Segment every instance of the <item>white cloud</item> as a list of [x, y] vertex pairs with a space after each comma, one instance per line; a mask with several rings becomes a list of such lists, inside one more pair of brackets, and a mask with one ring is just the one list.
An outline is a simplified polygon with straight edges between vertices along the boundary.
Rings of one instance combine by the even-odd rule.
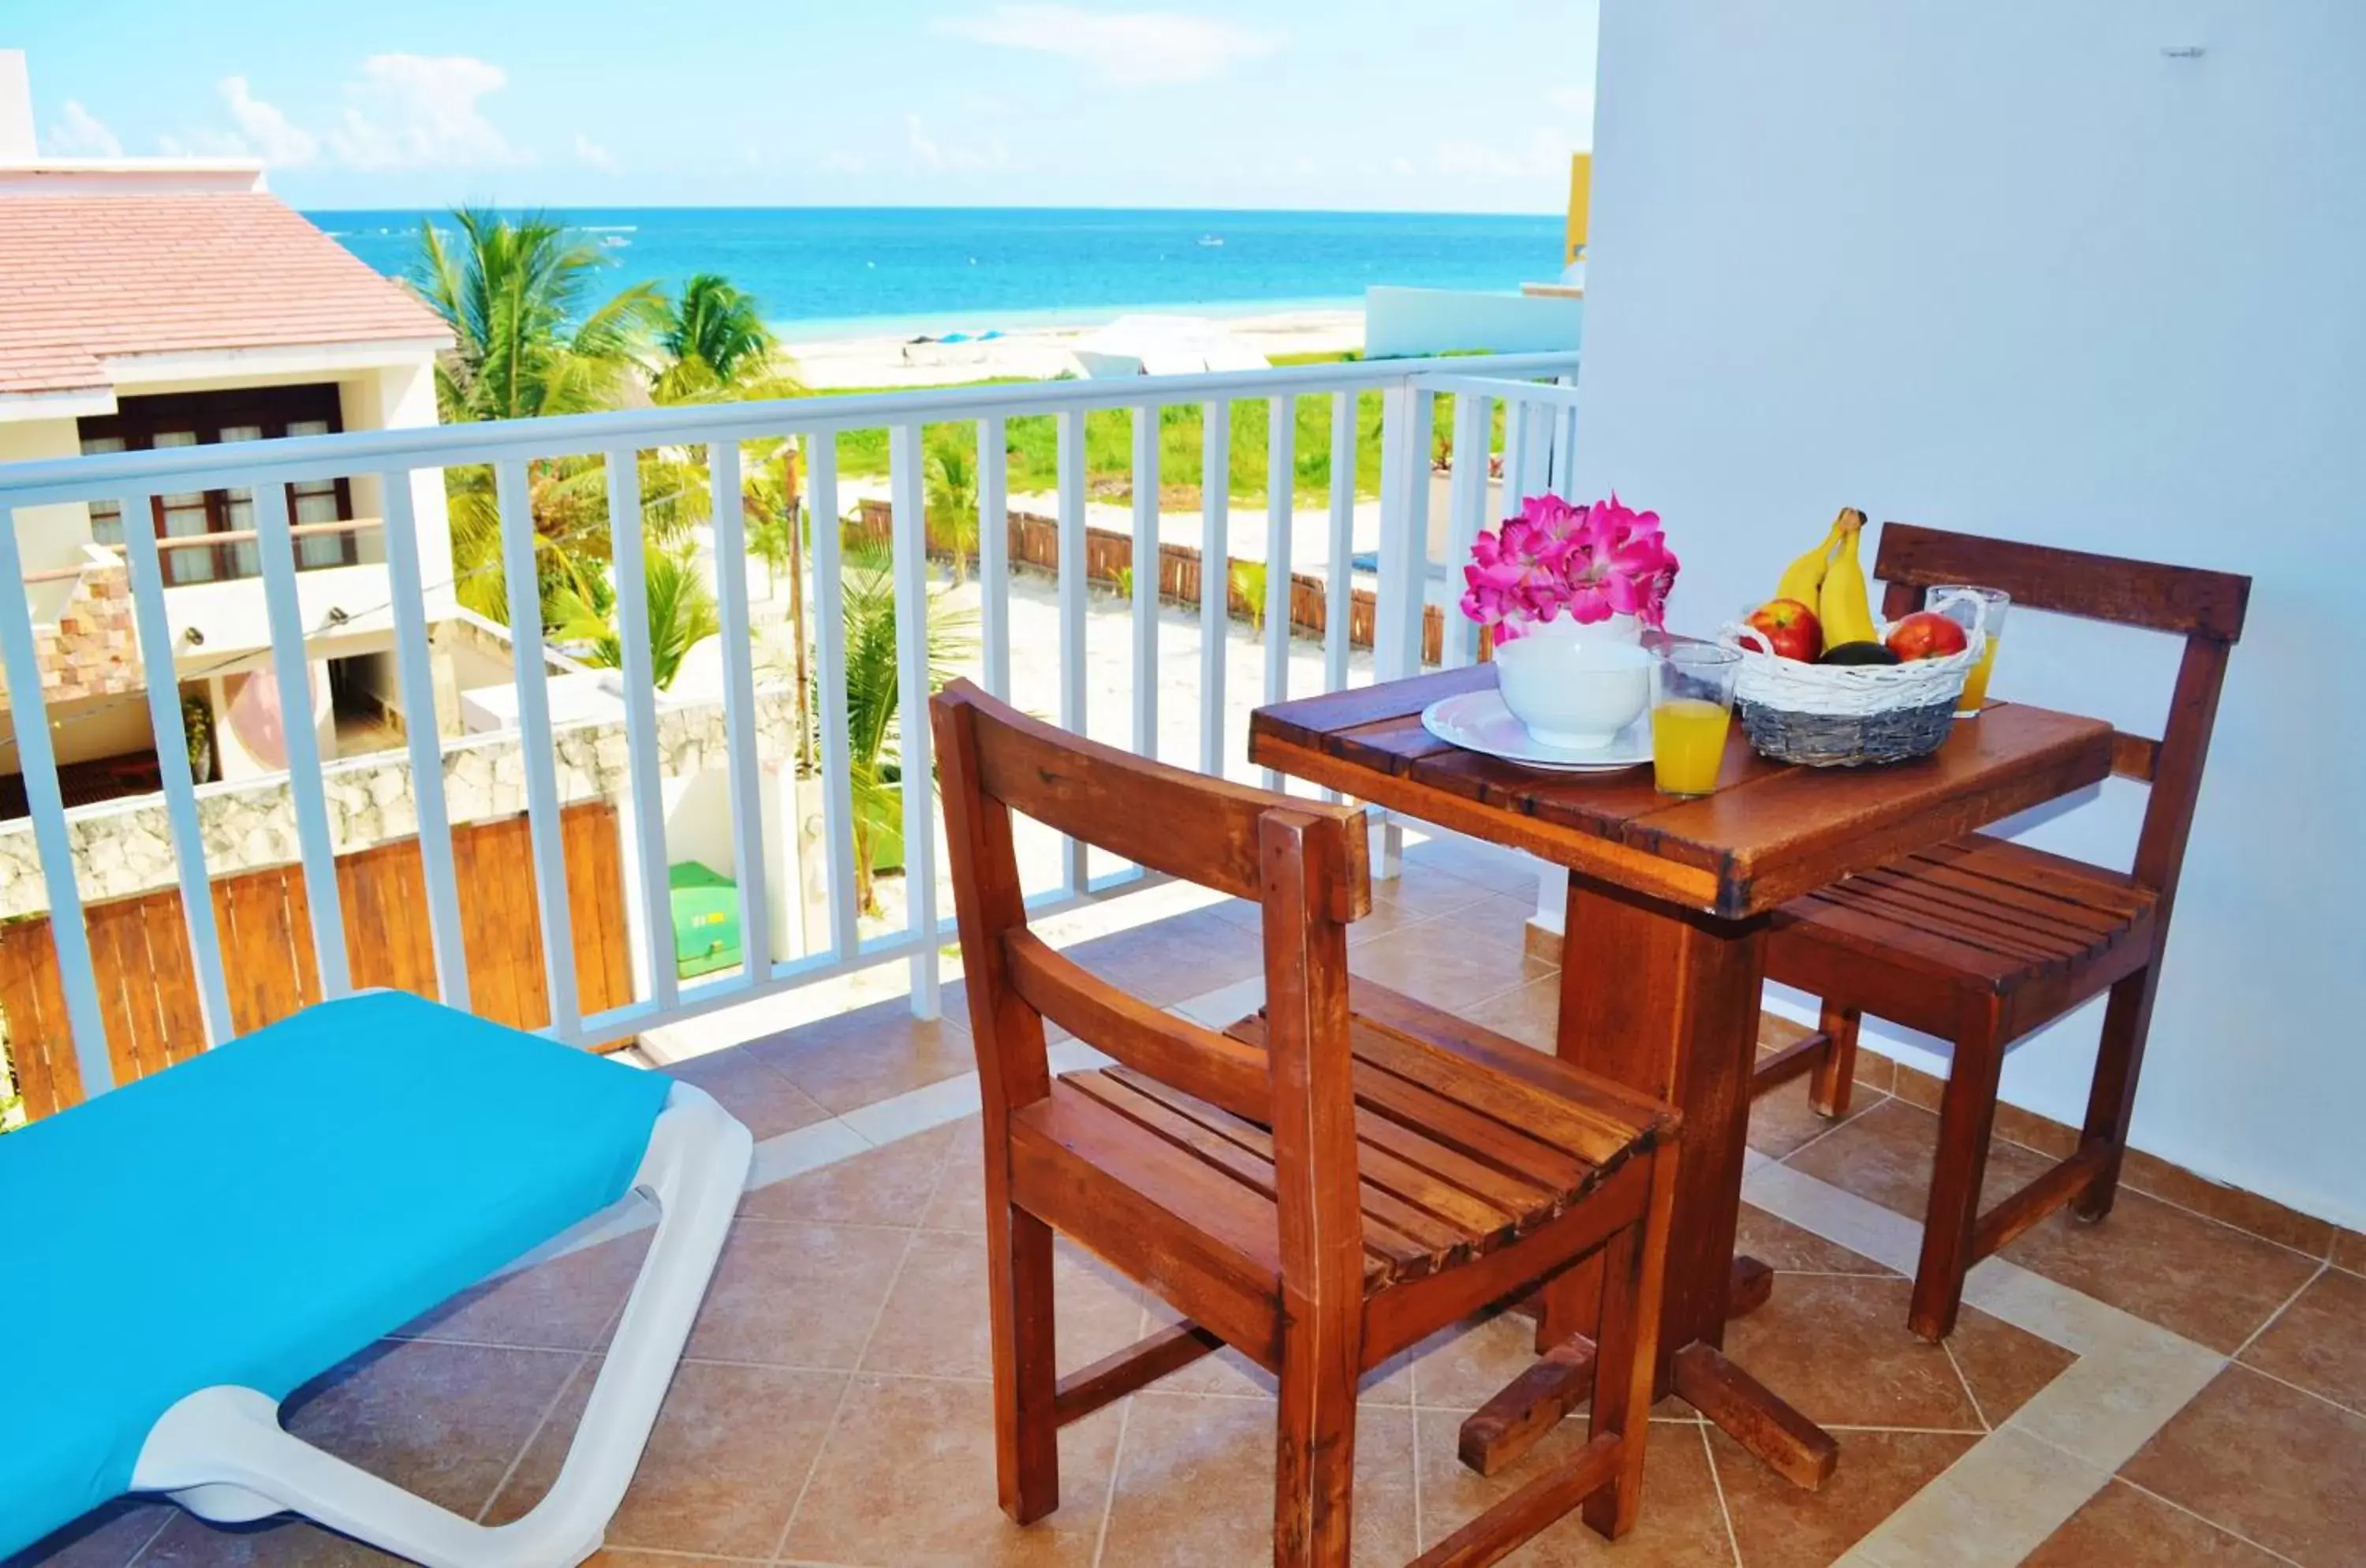
[[991, 136], [981, 146], [944, 146], [930, 136], [918, 115], [907, 115], [907, 145], [918, 166], [930, 172], [975, 172], [1005, 164], [1008, 159], [1008, 147], [999, 136]]
[[1225, 22], [1183, 13], [1098, 11], [1062, 3], [1000, 4], [983, 15], [940, 20], [935, 30], [996, 46], [1048, 53], [1081, 62], [1110, 85], [1127, 86], [1201, 81], [1216, 75], [1234, 62], [1270, 54], [1281, 39]]
[[609, 174], [618, 174], [622, 170], [614, 156], [603, 146], [580, 131], [575, 134], [573, 144], [575, 156], [579, 162], [586, 166]]
[[345, 107], [326, 139], [339, 161], [361, 170], [432, 166], [473, 166], [510, 164], [531, 161], [484, 116], [480, 101], [507, 84], [504, 70], [475, 57], [382, 54], [365, 60], [361, 80], [345, 85]]
[[1566, 179], [1571, 155], [1586, 144], [1559, 127], [1538, 126], [1522, 142], [1504, 143], [1469, 139], [1449, 139], [1434, 146], [1427, 164], [1432, 173], [1448, 177], [1507, 182]]
[[112, 130], [78, 102], [71, 99], [65, 103], [60, 120], [52, 125], [43, 141], [43, 151], [50, 156], [67, 157], [120, 157], [123, 146]]
[[237, 140], [269, 164], [283, 167], [308, 164], [318, 155], [318, 137], [289, 121], [277, 107], [254, 97], [244, 76], [231, 75], [218, 85], [238, 132]]
[[[465, 167], [529, 163], [532, 154], [515, 147], [484, 115], [480, 101], [507, 84], [501, 68], [473, 57], [384, 54], [365, 59], [359, 77], [344, 84], [341, 112], [324, 132], [298, 124], [276, 105], [256, 96], [247, 78], [237, 74], [221, 79], [219, 87], [234, 130], [202, 127], [158, 138], [165, 154], [250, 156], [283, 168], [326, 161], [362, 171], [440, 166]], [[579, 161], [612, 171], [615, 164], [603, 149], [579, 133], [573, 149]]]

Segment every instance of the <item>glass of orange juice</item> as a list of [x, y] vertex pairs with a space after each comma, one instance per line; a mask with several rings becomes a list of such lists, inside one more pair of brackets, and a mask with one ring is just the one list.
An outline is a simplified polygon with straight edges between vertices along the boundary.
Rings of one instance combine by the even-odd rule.
[[1977, 717], [1986, 700], [1987, 693], [2011, 598], [2005, 591], [1978, 585], [1953, 584], [1932, 587], [1928, 595], [1928, 603], [1969, 630], [1977, 625], [1985, 629], [1986, 641], [1983, 652], [1966, 678], [1955, 717], [1963, 718]]
[[1654, 665], [1653, 707], [1651, 713], [1655, 784], [1660, 792], [1677, 796], [1703, 796], [1715, 791], [1724, 755], [1736, 682], [1741, 661], [1738, 650], [1707, 644], [1683, 643], [1660, 649]]

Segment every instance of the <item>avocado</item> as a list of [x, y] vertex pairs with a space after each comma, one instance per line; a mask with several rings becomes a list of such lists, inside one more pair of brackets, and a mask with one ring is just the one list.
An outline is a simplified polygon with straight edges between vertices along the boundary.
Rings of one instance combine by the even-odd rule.
[[1897, 653], [1880, 642], [1860, 640], [1840, 644], [1827, 649], [1817, 662], [1827, 665], [1896, 665], [1902, 661]]

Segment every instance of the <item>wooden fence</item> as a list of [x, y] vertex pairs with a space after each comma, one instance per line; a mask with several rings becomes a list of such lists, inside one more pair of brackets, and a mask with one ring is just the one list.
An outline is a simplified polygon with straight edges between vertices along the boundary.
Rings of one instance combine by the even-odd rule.
[[[1008, 513], [1008, 558], [1015, 568], [1031, 569], [1056, 579], [1058, 571], [1058, 525], [1055, 518], [1014, 510]], [[1159, 548], [1159, 593], [1166, 603], [1194, 608], [1201, 602], [1202, 558], [1198, 547], [1162, 540]], [[1086, 574], [1088, 581], [1115, 588], [1133, 565], [1131, 534], [1087, 525], [1086, 532]], [[1290, 592], [1292, 634], [1320, 640], [1327, 633], [1327, 590], [1322, 579], [1293, 571]], [[1376, 597], [1372, 590], [1357, 588], [1349, 595], [1348, 643], [1353, 648], [1371, 648], [1377, 614]], [[857, 527], [863, 537], [884, 547], [892, 537], [892, 510], [885, 501], [867, 499], [861, 502]], [[1439, 605], [1425, 603], [1423, 613], [1423, 660], [1433, 665], [1442, 661], [1443, 615]], [[1225, 596], [1233, 618], [1255, 625], [1264, 607], [1248, 605], [1230, 568], [1240, 563], [1234, 558], [1227, 562]], [[952, 545], [941, 530], [930, 527], [928, 551], [933, 558], [952, 559]]]
[[[205, 1037], [179, 892], [170, 889], [86, 907], [85, 917], [115, 1077], [122, 1084], [198, 1053]], [[454, 829], [453, 846], [472, 1009], [479, 1016], [519, 1028], [538, 1029], [549, 1020], [528, 823], [524, 816]], [[235, 1029], [248, 1033], [321, 998], [302, 870], [287, 866], [218, 879], [211, 887]], [[411, 839], [338, 857], [337, 874], [353, 984], [437, 995], [420, 849]], [[38, 1118], [83, 1099], [49, 920], [39, 918], [0, 924], [0, 1008], [27, 1115]], [[580, 1008], [587, 1016], [632, 999], [615, 808], [594, 801], [568, 808], [562, 819]]]

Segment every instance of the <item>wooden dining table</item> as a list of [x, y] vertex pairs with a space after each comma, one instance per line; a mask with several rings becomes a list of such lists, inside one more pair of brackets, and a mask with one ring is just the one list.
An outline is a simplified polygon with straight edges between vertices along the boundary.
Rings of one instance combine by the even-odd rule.
[[[1443, 697], [1494, 685], [1493, 666], [1481, 664], [1260, 707], [1250, 719], [1254, 762], [1419, 820], [1539, 856], [1569, 872], [1556, 1048], [1562, 1059], [1661, 1097], [1683, 1115], [1682, 1152], [1660, 1339], [1660, 1392], [1682, 1398], [1791, 1481], [1812, 1490], [1831, 1473], [1839, 1452], [1833, 1439], [1721, 1352], [1726, 1323], [1767, 1300], [1773, 1271], [1734, 1253], [1759, 1026], [1765, 933], [1784, 904], [1853, 874], [2099, 783], [2110, 771], [2113, 733], [2108, 723], [2022, 705], [1991, 704], [1926, 759], [1880, 767], [1814, 770], [1760, 758], [1734, 725], [1714, 794], [1686, 800], [1658, 794], [1650, 766], [1588, 774], [1541, 771], [1451, 746], [1424, 729], [1422, 710]], [[1589, 1346], [1551, 1334], [1556, 1348], [1464, 1426], [1463, 1460], [1489, 1472], [1530, 1444], [1591, 1390]]]

